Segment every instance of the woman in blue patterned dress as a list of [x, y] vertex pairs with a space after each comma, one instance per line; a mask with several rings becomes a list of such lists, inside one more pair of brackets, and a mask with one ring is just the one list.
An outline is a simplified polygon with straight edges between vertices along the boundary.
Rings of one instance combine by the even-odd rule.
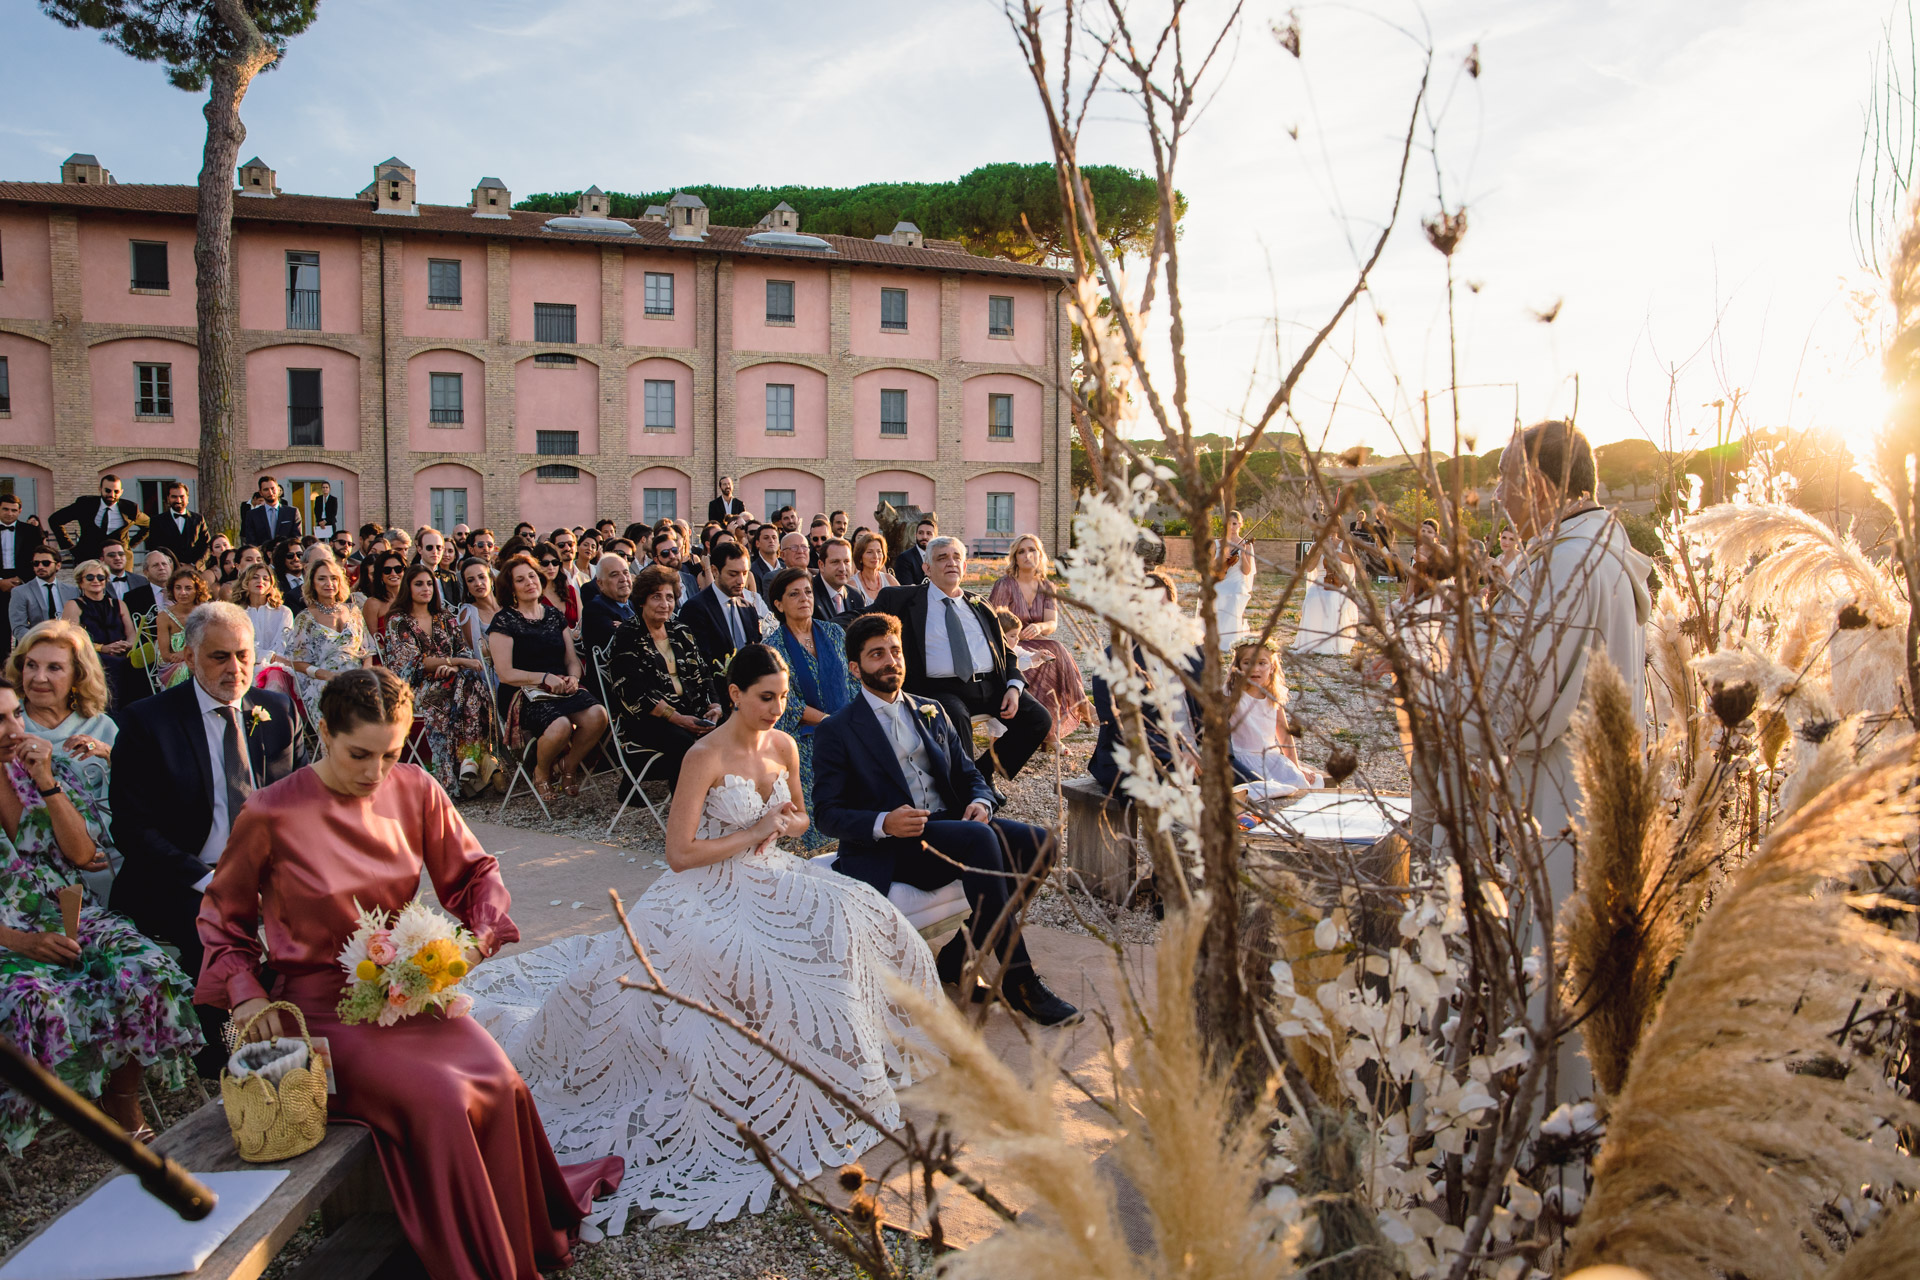
[[[186, 1065], [203, 1041], [191, 1001], [192, 983], [168, 956], [124, 919], [86, 901], [79, 908], [77, 937], [66, 936], [60, 891], [80, 884], [79, 872], [105, 866], [97, 844], [105, 829], [69, 759], [57, 756], [48, 742], [27, 732], [20, 697], [9, 684], [0, 689], [0, 1032], [79, 1092], [99, 1099], [103, 1110], [139, 1139], [152, 1140], [140, 1108], [139, 1089], [146, 1065], [163, 1063], [168, 1086], [182, 1087]], [[43, 1117], [37, 1108], [11, 1089], [0, 1089], [0, 1141], [16, 1155], [33, 1140]]]
[[[782, 623], [765, 641], [786, 659], [791, 675], [787, 708], [775, 727], [793, 737], [798, 748], [805, 807], [812, 812], [814, 784], [813, 739], [815, 725], [846, 706], [856, 692], [845, 653], [844, 629], [839, 625], [815, 618], [811, 575], [805, 569], [783, 568], [770, 578], [765, 598]], [[823, 848], [830, 840], [811, 825], [796, 842], [809, 852]]]

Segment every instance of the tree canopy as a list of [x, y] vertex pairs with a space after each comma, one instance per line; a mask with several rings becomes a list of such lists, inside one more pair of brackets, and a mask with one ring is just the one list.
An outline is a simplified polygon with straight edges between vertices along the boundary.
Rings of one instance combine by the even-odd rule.
[[[610, 211], [617, 217], [638, 218], [648, 205], [665, 204], [677, 190], [694, 194], [706, 203], [715, 225], [751, 226], [783, 200], [800, 212], [802, 231], [866, 238], [890, 232], [898, 221], [912, 221], [927, 237], [957, 241], [976, 255], [1031, 262], [1064, 260], [1067, 251], [1054, 167], [1049, 163], [983, 165], [955, 181], [928, 183], [871, 183], [848, 188], [794, 186], [745, 188], [711, 185], [693, 185], [647, 193], [610, 193]], [[1108, 249], [1117, 255], [1142, 254], [1152, 241], [1158, 194], [1154, 180], [1141, 172], [1114, 166], [1089, 166], [1082, 170], [1094, 198]], [[517, 209], [554, 213], [570, 212], [579, 192], [535, 194], [515, 204]], [[1186, 201], [1176, 193], [1176, 221], [1185, 215]]]
[[[66, 27], [99, 30], [104, 41], [139, 61], [162, 63], [173, 86], [193, 93], [205, 89], [214, 63], [235, 58], [241, 53], [239, 40], [217, 14], [215, 0], [40, 0], [43, 12]], [[275, 55], [268, 69], [284, 54], [287, 41], [303, 32], [316, 18], [319, 0], [238, 0]]]

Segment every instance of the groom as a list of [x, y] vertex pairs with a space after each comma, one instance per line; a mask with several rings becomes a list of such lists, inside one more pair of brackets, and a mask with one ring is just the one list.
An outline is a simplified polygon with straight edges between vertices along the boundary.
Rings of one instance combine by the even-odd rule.
[[[821, 832], [841, 842], [836, 869], [886, 893], [894, 881], [933, 890], [959, 877], [972, 910], [972, 949], [992, 947], [1003, 962], [1002, 989], [1010, 1008], [1045, 1027], [1078, 1022], [1080, 1011], [1051, 991], [1034, 971], [1018, 926], [1027, 898], [1053, 856], [1052, 837], [1040, 827], [993, 817], [992, 794], [939, 702], [902, 693], [905, 668], [899, 620], [888, 613], [866, 613], [852, 620], [844, 638], [850, 671], [861, 682], [861, 694], [815, 728], [814, 822]], [[936, 960], [942, 982], [958, 983], [969, 951], [968, 939], [957, 933]]]

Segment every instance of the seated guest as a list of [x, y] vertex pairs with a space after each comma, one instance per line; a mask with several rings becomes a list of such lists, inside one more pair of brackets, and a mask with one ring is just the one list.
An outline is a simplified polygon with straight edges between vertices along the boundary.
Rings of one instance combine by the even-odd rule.
[[[5, 681], [19, 691], [25, 703], [24, 730], [51, 743], [57, 757], [71, 765], [88, 800], [104, 822], [110, 820], [108, 781], [112, 749], [119, 727], [105, 712], [109, 696], [104, 673], [86, 633], [58, 619], [37, 625], [19, 639], [6, 664]], [[80, 874], [96, 901], [104, 903], [121, 859], [106, 831], [95, 840], [110, 864], [107, 870]]]
[[848, 583], [858, 598], [858, 608], [863, 611], [871, 607], [883, 589], [901, 584], [887, 568], [887, 544], [883, 536], [868, 530], [863, 530], [855, 536], [852, 542], [853, 573]]
[[780, 563], [783, 568], [810, 569], [811, 565], [808, 542], [804, 536], [796, 531], [782, 535], [779, 546]]
[[232, 602], [241, 607], [253, 624], [256, 661], [255, 687], [271, 689], [292, 699], [298, 694], [295, 676], [285, 656], [289, 634], [294, 622], [293, 614], [282, 601], [275, 575], [264, 566], [253, 566], [237, 586]]
[[433, 574], [444, 604], [450, 609], [456, 607], [462, 600], [459, 579], [454, 570], [454, 561], [445, 536], [439, 530], [423, 526], [416, 539], [416, 562], [427, 566]]
[[664, 778], [672, 788], [687, 750], [719, 722], [722, 710], [710, 695], [709, 664], [692, 632], [675, 614], [679, 575], [667, 566], [655, 565], [642, 571], [632, 592], [639, 598], [638, 612], [614, 632], [609, 663], [609, 706], [615, 710], [624, 738], [636, 746], [661, 753], [661, 760], [647, 776]]
[[210, 564], [216, 566], [214, 585], [215, 595], [222, 599], [228, 599], [232, 585], [239, 578], [240, 560], [240, 552], [233, 547], [225, 547], [210, 556]]
[[79, 594], [68, 599], [62, 609], [61, 619], [80, 626], [87, 632], [106, 672], [115, 710], [121, 710], [150, 691], [143, 673], [135, 671], [127, 655], [136, 642], [136, 631], [124, 602], [108, 590], [109, 569], [100, 560], [84, 560], [74, 569]]
[[301, 590], [307, 561], [305, 557], [306, 550], [300, 538], [290, 538], [274, 545], [268, 560], [273, 567], [277, 585], [280, 589], [284, 605], [296, 616], [304, 610], [305, 605]]
[[1232, 755], [1236, 770], [1253, 780], [1262, 780], [1297, 790], [1321, 785], [1321, 774], [1300, 764], [1297, 748], [1288, 727], [1284, 708], [1288, 697], [1279, 655], [1273, 643], [1255, 636], [1234, 645], [1231, 679], [1237, 676], [1243, 680], [1242, 692], [1231, 721]]
[[1022, 624], [1016, 644], [1036, 659], [1024, 668], [1030, 690], [1052, 716], [1054, 740], [1073, 734], [1082, 721], [1086, 700], [1084, 683], [1073, 651], [1054, 636], [1058, 628], [1057, 603], [1049, 580], [1050, 569], [1043, 544], [1037, 535], [1027, 532], [1016, 537], [1008, 554], [1008, 572], [994, 583], [987, 600], [994, 606], [1009, 609]]
[[581, 684], [582, 664], [575, 646], [575, 633], [562, 612], [543, 595], [547, 580], [530, 555], [517, 555], [503, 563], [494, 588], [501, 605], [489, 627], [488, 646], [496, 677], [502, 720], [510, 746], [537, 741], [533, 783], [543, 802], [554, 799], [553, 774], [557, 764], [563, 789], [568, 796], [579, 795], [578, 771], [585, 757], [607, 732], [607, 712]]
[[[66, 935], [60, 893], [81, 883], [80, 872], [106, 872], [109, 861], [99, 847], [109, 826], [89, 797], [71, 760], [25, 727], [21, 700], [14, 687], [0, 685], [0, 944], [6, 981], [0, 984], [0, 1032], [75, 1090], [99, 1101], [102, 1109], [138, 1141], [152, 1141], [139, 1100], [146, 1066], [161, 1063], [169, 1089], [184, 1085], [183, 1061], [202, 1047], [201, 1029], [192, 1009], [190, 981], [175, 962], [130, 923], [88, 898], [80, 904], [77, 937]], [[45, 1114], [13, 1089], [0, 1087], [0, 1140], [15, 1157], [33, 1140]]]
[[782, 566], [779, 549], [781, 531], [777, 525], [767, 524], [752, 530], [750, 543], [753, 553], [750, 566], [754, 584], [754, 591], [764, 599], [767, 582]]
[[818, 514], [813, 517], [808, 530], [807, 539], [809, 550], [809, 567], [818, 569], [825, 545], [832, 536], [827, 516], [823, 514]]
[[109, 576], [108, 591], [116, 598], [124, 602], [131, 593], [149, 584], [143, 575], [129, 571], [130, 554], [126, 541], [122, 538], [111, 540], [101, 548], [99, 558], [106, 564]]
[[935, 537], [927, 545], [927, 582], [921, 586], [898, 586], [883, 590], [873, 608], [901, 619], [906, 660], [906, 687], [910, 693], [940, 701], [957, 730], [970, 738], [971, 716], [988, 715], [1004, 721], [1007, 731], [976, 759], [976, 767], [990, 785], [996, 769], [1011, 780], [1051, 731], [1051, 714], [1028, 693], [989, 606], [978, 596], [961, 590], [966, 554], [959, 538]]
[[730, 542], [717, 543], [710, 556], [715, 580], [710, 587], [691, 598], [680, 610], [678, 617], [691, 631], [711, 667], [710, 700], [727, 709], [724, 668], [738, 650], [761, 640], [761, 618], [751, 601], [747, 557], [740, 547]]
[[[542, 580], [541, 598], [561, 612], [570, 628], [578, 628], [582, 606], [578, 591], [566, 577], [564, 571], [569, 559], [552, 542], [541, 542], [531, 548], [530, 555]], [[512, 607], [504, 602], [502, 607]]]
[[328, 1101], [332, 1117], [369, 1128], [401, 1225], [433, 1276], [464, 1279], [526, 1277], [570, 1262], [568, 1231], [581, 1220], [591, 1198], [620, 1180], [619, 1161], [561, 1167], [543, 1135], [533, 1099], [499, 1047], [474, 1018], [420, 1014], [388, 1026], [342, 1023], [338, 1008], [346, 976], [335, 958], [363, 908], [398, 910], [429, 877], [445, 910], [475, 935], [474, 962], [518, 938], [499, 871], [443, 793], [418, 769], [397, 763], [411, 729], [412, 697], [390, 671], [356, 671], [329, 687], [319, 706], [325, 754], [311, 766], [255, 794], [239, 818], [197, 923], [206, 954], [197, 998], [231, 1010], [241, 1026], [260, 1013], [253, 1035], [295, 1034], [290, 1018], [266, 1008], [269, 998], [291, 1001], [314, 1036], [328, 1039], [337, 1094]]
[[915, 586], [925, 581], [930, 571], [927, 561], [930, 555], [928, 547], [939, 531], [937, 514], [929, 513], [919, 518], [914, 531], [914, 544], [902, 550], [892, 563], [893, 574], [902, 586]]
[[683, 606], [690, 597], [700, 589], [698, 569], [683, 565], [684, 553], [677, 535], [670, 531], [661, 531], [652, 535], [651, 554], [653, 564], [673, 570], [677, 576], [677, 599], [676, 608]]
[[380, 649], [382, 663], [415, 691], [416, 716], [426, 732], [432, 775], [451, 795], [456, 786], [471, 794], [480, 776], [480, 759], [492, 734], [487, 701], [492, 693], [484, 677], [485, 663], [473, 654], [453, 610], [444, 604], [435, 571], [422, 561], [409, 567], [400, 590], [400, 604], [390, 611]]
[[[149, 660], [156, 665], [154, 683], [161, 688], [168, 688], [186, 677], [184, 621], [194, 608], [212, 598], [211, 590], [197, 570], [184, 568], [175, 571], [165, 585], [166, 599], [159, 609], [155, 627], [154, 656]], [[249, 576], [267, 572], [264, 566], [253, 566]]]
[[457, 620], [468, 639], [469, 652], [482, 659], [483, 674], [491, 691], [497, 692], [498, 682], [487, 656], [487, 631], [499, 607], [493, 596], [493, 575], [491, 565], [480, 557], [470, 556], [461, 562], [459, 570], [465, 602], [458, 607]]
[[850, 586], [853, 572], [853, 563], [850, 545], [842, 538], [829, 538], [823, 546], [813, 584], [815, 612], [818, 616], [843, 628], [863, 609], [864, 601], [857, 598]]
[[625, 560], [616, 553], [602, 556], [596, 567], [594, 581], [598, 588], [585, 605], [581, 630], [583, 638], [591, 650], [604, 650], [618, 628], [634, 616], [634, 609], [631, 602], [634, 586], [632, 571]]
[[295, 674], [300, 703], [311, 713], [326, 682], [343, 671], [366, 665], [372, 651], [361, 611], [352, 606], [343, 569], [330, 560], [318, 560], [308, 568], [304, 592], [309, 606], [296, 618], [285, 639], [286, 652], [282, 656]]
[[1000, 981], [1009, 1007], [1041, 1025], [1054, 1026], [1078, 1020], [1079, 1011], [1048, 989], [1035, 972], [1020, 932], [1020, 914], [1053, 855], [1053, 838], [1042, 828], [995, 817], [992, 789], [969, 760], [967, 745], [939, 703], [902, 692], [905, 669], [900, 621], [889, 613], [873, 613], [857, 618], [846, 633], [851, 672], [863, 687], [844, 709], [822, 721], [815, 730], [815, 824], [841, 843], [835, 869], [887, 892], [895, 881], [931, 890], [952, 882], [957, 867], [972, 913], [971, 929], [957, 934], [936, 959], [942, 982], [957, 983], [966, 971], [970, 951], [985, 951], [990, 939], [1002, 966]]
[[377, 639], [384, 627], [386, 613], [392, 608], [398, 597], [398, 589], [408, 564], [408, 559], [396, 550], [380, 551], [363, 564], [360, 588], [365, 597], [360, 609], [366, 635]]
[[74, 595], [73, 589], [56, 582], [60, 564], [58, 552], [52, 547], [42, 544], [29, 553], [28, 564], [32, 577], [11, 591], [8, 602], [9, 628], [12, 637], [18, 638], [42, 622], [61, 619], [65, 605]]
[[175, 570], [181, 566], [173, 552], [162, 547], [149, 548], [143, 562], [144, 582], [126, 594], [125, 601], [133, 618], [138, 622], [143, 616], [154, 612]]
[[[797, 744], [804, 806], [811, 812], [815, 782], [814, 734], [816, 725], [841, 709], [855, 696], [856, 684], [848, 669], [843, 628], [815, 615], [812, 581], [806, 567], [787, 567], [769, 582], [770, 606], [781, 622], [763, 642], [780, 652], [790, 670], [790, 684], [786, 707], [776, 727], [791, 736]], [[810, 852], [826, 846], [829, 838], [815, 826], [800, 835], [799, 845]]]
[[[194, 678], [126, 709], [116, 747], [123, 767], [111, 769], [112, 831], [124, 862], [114, 882], [110, 905], [152, 939], [177, 948], [184, 971], [201, 971], [202, 945], [195, 925], [204, 889], [224, 851], [232, 823], [252, 790], [285, 776], [293, 767], [294, 728], [290, 703], [278, 694], [253, 688], [252, 628], [243, 611], [227, 602], [202, 604], [188, 618], [187, 650]], [[216, 1079], [228, 1056], [223, 1037], [225, 1014], [215, 1007], [197, 1007], [206, 1046], [195, 1058], [201, 1076]]]
[[[1096, 676], [1091, 683], [1091, 696], [1097, 727], [1096, 743], [1087, 767], [1089, 773], [1109, 795], [1115, 794], [1120, 778], [1115, 752], [1124, 739], [1107, 681]], [[1153, 705], [1143, 703], [1141, 711], [1148, 749], [1162, 765], [1170, 765], [1176, 748], [1191, 761], [1196, 737], [1192, 730], [1195, 707], [1191, 695], [1184, 695], [1179, 703], [1178, 722], [1174, 725], [1171, 740]], [[1173, 581], [1159, 570], [1150, 570], [1147, 584], [1161, 590], [1169, 602], [1178, 602]], [[1136, 667], [1145, 668], [1145, 652], [1136, 645], [1134, 655]], [[1201, 656], [1196, 650], [1193, 658], [1196, 677]], [[1114, 651], [1109, 647], [1106, 655], [1111, 658]]]

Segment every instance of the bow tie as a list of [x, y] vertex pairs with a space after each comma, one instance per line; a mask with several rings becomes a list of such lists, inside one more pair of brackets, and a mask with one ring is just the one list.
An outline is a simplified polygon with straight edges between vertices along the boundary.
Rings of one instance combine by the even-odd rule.
[[17, 523], [9, 523], [0, 526], [0, 532], [9, 532], [14, 531], [17, 527]]

